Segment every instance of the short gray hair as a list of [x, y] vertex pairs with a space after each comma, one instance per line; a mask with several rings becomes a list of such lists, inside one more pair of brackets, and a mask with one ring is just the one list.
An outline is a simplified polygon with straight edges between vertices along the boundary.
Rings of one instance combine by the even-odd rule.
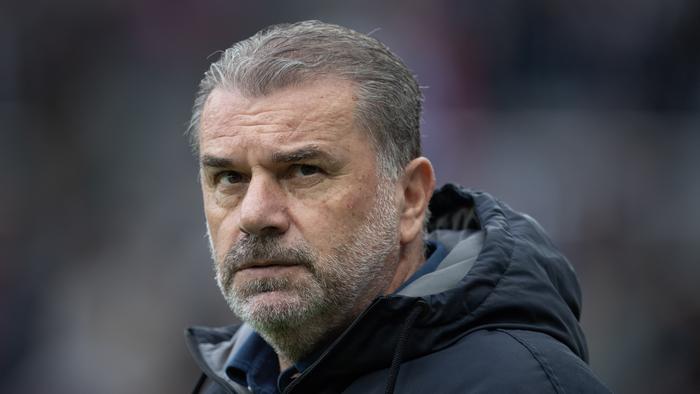
[[376, 39], [341, 26], [315, 21], [304, 21], [299, 23], [274, 25], [260, 31], [251, 37], [237, 43], [225, 51], [217, 61], [212, 64], [200, 83], [187, 133], [194, 151], [198, 152], [198, 134], [203, 108], [210, 93], [217, 87], [227, 88], [252, 97], [263, 96], [279, 89], [326, 77], [336, 77], [350, 81], [355, 85], [358, 102], [355, 116], [358, 124], [368, 132], [377, 152], [378, 165], [381, 171], [391, 179], [397, 179], [411, 160], [421, 155], [420, 138], [420, 118], [423, 97], [417, 82], [402, 60]]

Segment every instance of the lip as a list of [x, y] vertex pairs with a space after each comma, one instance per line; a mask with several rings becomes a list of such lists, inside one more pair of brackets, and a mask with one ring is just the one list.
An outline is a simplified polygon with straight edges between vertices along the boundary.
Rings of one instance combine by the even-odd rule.
[[276, 263], [267, 263], [265, 264], [250, 264], [246, 265], [237, 271], [235, 275], [241, 280], [248, 280], [287, 276], [292, 275], [296, 275], [298, 271], [304, 265], [298, 264], [292, 264], [288, 263], [284, 264]]
[[261, 269], [265, 268], [286, 267], [299, 266], [300, 264], [292, 262], [278, 261], [255, 261], [243, 264], [239, 269], [239, 271], [250, 269]]

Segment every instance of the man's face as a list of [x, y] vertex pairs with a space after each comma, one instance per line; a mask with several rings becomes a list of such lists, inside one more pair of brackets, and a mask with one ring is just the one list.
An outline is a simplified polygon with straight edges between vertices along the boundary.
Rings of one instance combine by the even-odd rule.
[[246, 98], [234, 91], [217, 89], [212, 92], [204, 108], [200, 130], [201, 179], [206, 217], [219, 287], [235, 313], [258, 329], [279, 329], [313, 321], [317, 325], [339, 325], [361, 311], [369, 301], [386, 289], [398, 262], [399, 245], [398, 212], [395, 201], [396, 186], [378, 175], [375, 149], [366, 134], [354, 124], [356, 100], [351, 82], [325, 78], [315, 83], [284, 89], [262, 97]]

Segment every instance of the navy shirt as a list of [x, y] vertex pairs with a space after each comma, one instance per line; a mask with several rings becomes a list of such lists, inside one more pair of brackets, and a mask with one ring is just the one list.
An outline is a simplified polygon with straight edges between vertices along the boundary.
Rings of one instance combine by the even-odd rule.
[[[257, 333], [253, 333], [235, 354], [231, 355], [227, 363], [226, 372], [229, 378], [237, 383], [247, 387], [256, 394], [278, 394], [290, 383], [296, 375], [313, 363], [320, 353], [311, 356], [298, 362], [280, 374], [280, 368], [277, 355], [271, 346]], [[427, 246], [425, 263], [405, 282], [395, 291], [398, 292], [420, 277], [434, 271], [447, 254], [446, 248], [437, 242], [428, 241]]]

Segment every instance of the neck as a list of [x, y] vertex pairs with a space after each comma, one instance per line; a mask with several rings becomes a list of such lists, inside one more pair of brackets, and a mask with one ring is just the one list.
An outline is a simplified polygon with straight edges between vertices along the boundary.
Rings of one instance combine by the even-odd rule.
[[293, 364], [294, 363], [284, 356], [278, 354], [278, 359], [280, 368], [280, 372], [285, 370], [289, 368], [293, 365]]
[[412, 242], [401, 248], [400, 257], [393, 277], [383, 294], [391, 294], [397, 289], [416, 272], [425, 261], [424, 249], [425, 247], [422, 240], [418, 238], [417, 242]]
[[290, 326], [278, 326], [273, 328], [267, 327], [257, 327], [253, 324], [253, 328], [264, 338], [266, 342], [272, 346], [278, 356], [280, 371], [283, 371], [310, 354], [321, 346], [327, 343], [329, 339], [339, 334], [339, 329], [345, 327], [350, 323], [343, 320], [343, 314], [336, 314], [332, 316], [316, 316], [306, 320], [301, 324]]

